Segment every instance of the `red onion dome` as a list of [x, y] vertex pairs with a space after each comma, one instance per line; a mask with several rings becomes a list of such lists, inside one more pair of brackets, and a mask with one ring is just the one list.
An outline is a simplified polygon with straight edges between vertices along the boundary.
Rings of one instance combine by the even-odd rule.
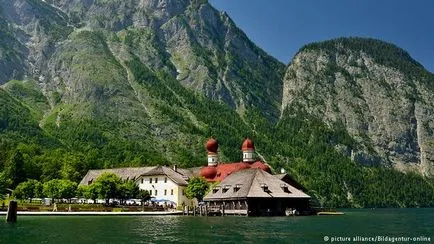
[[258, 161], [256, 162], [253, 164], [252, 164], [251, 168], [258, 168], [264, 171], [271, 173], [271, 171], [270, 167], [262, 162]]
[[214, 138], [210, 138], [207, 142], [206, 144], [206, 148], [208, 152], [210, 152], [217, 153], [218, 147], [218, 143]]
[[254, 150], [254, 145], [253, 141], [248, 138], [246, 139], [245, 139], [242, 145], [242, 151]]
[[216, 167], [212, 167], [208, 166], [207, 167], [203, 167], [200, 171], [200, 176], [201, 176], [207, 179], [211, 179], [215, 178], [216, 174], [217, 174], [217, 170]]

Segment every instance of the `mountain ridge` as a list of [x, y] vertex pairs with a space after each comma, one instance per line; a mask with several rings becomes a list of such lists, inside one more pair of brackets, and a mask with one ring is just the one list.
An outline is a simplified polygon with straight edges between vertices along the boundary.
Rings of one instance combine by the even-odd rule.
[[[239, 161], [241, 156], [239, 148], [243, 138], [250, 137], [255, 141], [257, 153], [277, 171], [283, 167], [303, 184], [326, 206], [433, 206], [434, 192], [431, 175], [431, 132], [432, 128], [430, 84], [431, 74], [410, 60], [411, 68], [404, 66], [404, 72], [394, 67], [407, 60], [405, 53], [392, 49], [386, 53], [388, 44], [368, 39], [341, 39], [348, 47], [339, 49], [337, 42], [313, 44], [303, 47], [287, 67], [253, 44], [226, 14], [218, 12], [206, 1], [150, 1], [86, 0], [65, 1], [61, 0], [17, 0], [9, 3], [2, 0], [0, 4], [1, 9], [12, 8], [23, 18], [0, 17], [0, 34], [9, 33], [8, 39], [0, 43], [0, 50], [15, 50], [16, 55], [0, 55], [0, 69], [9, 71], [0, 75], [1, 88], [0, 99], [4, 100], [0, 126], [0, 177], [15, 179], [31, 178], [45, 181], [56, 177], [77, 181], [89, 169], [134, 166], [177, 164], [182, 167], [193, 167], [206, 164], [206, 152], [202, 147], [207, 138], [214, 137], [221, 141], [219, 155], [223, 162]], [[374, 104], [396, 105], [401, 97], [404, 105], [390, 110]], [[374, 116], [385, 119], [384, 123], [372, 123]], [[405, 196], [409, 188], [414, 190], [416, 197]], [[371, 52], [379, 52], [380, 61], [374, 59]], [[371, 51], [361, 54], [360, 49], [365, 46]], [[23, 171], [15, 171], [17, 165], [24, 165]], [[380, 100], [369, 99], [383, 93]], [[397, 82], [403, 85], [394, 91]], [[38, 8], [25, 8], [34, 4]]]
[[[288, 68], [285, 79], [284, 98], [282, 104], [282, 110], [289, 104], [298, 103], [302, 107], [318, 117], [323, 117], [325, 122], [337, 122], [342, 121], [353, 137], [361, 143], [368, 142], [365, 148], [359, 151], [362, 155], [350, 153], [352, 158], [361, 156], [359, 161], [381, 161], [388, 166], [394, 164], [398, 169], [405, 170], [405, 166], [414, 167], [421, 167], [420, 172], [425, 174], [432, 175], [433, 158], [431, 149], [427, 145], [432, 145], [432, 102], [434, 98], [429, 94], [433, 91], [434, 75], [425, 70], [404, 51], [391, 44], [371, 39], [351, 38], [342, 38], [316, 44], [312, 44], [305, 47], [297, 54]], [[369, 146], [373, 146], [374, 154], [367, 152]], [[389, 128], [391, 124], [395, 124], [394, 128]], [[397, 155], [387, 155], [392, 153]]]

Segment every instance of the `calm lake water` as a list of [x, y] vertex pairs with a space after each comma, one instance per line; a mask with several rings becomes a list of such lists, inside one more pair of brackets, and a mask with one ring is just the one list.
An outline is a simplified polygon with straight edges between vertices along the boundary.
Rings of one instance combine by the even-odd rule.
[[33, 216], [18, 216], [18, 222], [14, 224], [0, 223], [0, 243], [174, 243], [327, 243], [323, 240], [329, 238], [327, 242], [331, 243], [332, 238], [385, 236], [392, 237], [420, 237], [431, 238], [431, 242], [434, 242], [434, 209], [377, 209], [373, 210], [343, 210], [346, 214], [342, 216], [265, 217], [204, 217], [182, 216], [137, 216], [97, 216], [93, 217], [77, 216], [68, 217], [58, 216], [37, 217]]

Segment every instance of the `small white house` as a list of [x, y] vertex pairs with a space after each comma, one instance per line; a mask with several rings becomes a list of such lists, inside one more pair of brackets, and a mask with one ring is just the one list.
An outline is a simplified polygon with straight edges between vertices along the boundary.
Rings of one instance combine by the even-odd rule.
[[190, 205], [191, 201], [185, 195], [185, 188], [188, 183], [188, 177], [177, 171], [176, 167], [172, 169], [172, 168], [164, 166], [158, 166], [144, 173], [136, 179], [136, 183], [137, 183], [140, 189], [149, 191], [153, 201], [162, 204], [167, 203], [168, 205], [172, 204], [176, 207], [183, 205]]
[[161, 205], [165, 203], [174, 205], [175, 208], [183, 205], [190, 205], [194, 203], [185, 196], [185, 188], [188, 184], [187, 180], [194, 175], [189, 170], [179, 169], [175, 166], [172, 168], [164, 166], [154, 166], [152, 167], [124, 168], [109, 169], [93, 170], [89, 170], [87, 174], [81, 179], [80, 185], [90, 185], [101, 175], [106, 172], [114, 173], [124, 180], [134, 180], [140, 189], [149, 191], [152, 201], [156, 202]]

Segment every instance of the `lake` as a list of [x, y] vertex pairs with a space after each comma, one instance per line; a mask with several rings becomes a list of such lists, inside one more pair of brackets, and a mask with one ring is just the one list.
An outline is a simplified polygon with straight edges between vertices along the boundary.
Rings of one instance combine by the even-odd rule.
[[[361, 241], [361, 238], [393, 238], [404, 237], [415, 238], [416, 243], [426, 243], [430, 239], [434, 243], [434, 209], [376, 209], [352, 210], [343, 210], [346, 215], [338, 216], [311, 216], [289, 217], [238, 217], [234, 216], [220, 217], [166, 216], [64, 216], [18, 216], [18, 222], [14, 224], [0, 222], [0, 243], [173, 243], [316, 243], [322, 243], [335, 241], [357, 240]], [[385, 241], [392, 239], [376, 239]]]

